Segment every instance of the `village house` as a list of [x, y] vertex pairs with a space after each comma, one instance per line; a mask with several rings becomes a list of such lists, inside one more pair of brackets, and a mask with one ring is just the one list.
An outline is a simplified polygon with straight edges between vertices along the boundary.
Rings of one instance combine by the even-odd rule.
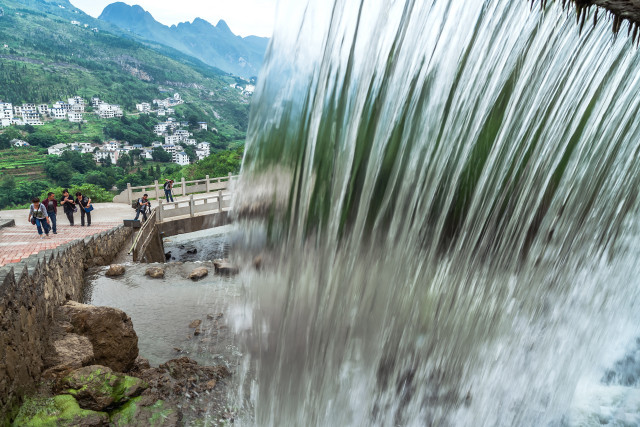
[[158, 136], [162, 136], [167, 130], [168, 123], [160, 123], [154, 126], [154, 133]]
[[188, 139], [184, 141], [183, 141], [186, 145], [190, 145], [193, 146], [197, 145], [197, 140], [195, 139]]
[[67, 114], [69, 122], [76, 123], [81, 123], [83, 120], [83, 114], [80, 112], [76, 112], [72, 111]]
[[122, 145], [117, 141], [113, 140], [103, 144], [103, 149], [107, 151], [116, 151]]
[[177, 151], [177, 146], [172, 144], [168, 144], [162, 146], [163, 149], [170, 154], [174, 155]]
[[40, 126], [44, 124], [41, 120], [40, 114], [36, 111], [35, 112], [31, 111], [23, 111], [22, 115], [24, 123], [27, 125], [36, 126]]
[[53, 104], [52, 108], [57, 109], [61, 109], [67, 112], [71, 109], [70, 103], [69, 105], [68, 103], [61, 101], [57, 101], [57, 102]]
[[210, 143], [208, 142], [202, 142], [197, 145], [197, 149], [203, 151], [207, 151], [205, 152], [210, 153]]
[[104, 161], [110, 160], [112, 164], [116, 164], [118, 157], [118, 152], [116, 151], [111, 151], [99, 150], [94, 153], [94, 158], [97, 163]]
[[181, 139], [180, 138], [179, 136], [175, 135], [169, 135], [165, 136], [165, 144], [168, 145], [174, 145], [179, 143]]
[[54, 155], [59, 156], [65, 151], [69, 148], [67, 144], [60, 143], [52, 146], [47, 149], [49, 155]]
[[0, 102], [0, 119], [5, 119], [12, 120], [14, 117], [13, 107], [11, 103], [6, 103]]
[[39, 114], [44, 116], [48, 116], [50, 108], [49, 107], [47, 104], [39, 104], [37, 108]]
[[190, 163], [188, 155], [183, 151], [183, 152], [176, 153], [174, 157], [174, 162], [180, 165], [187, 165]]
[[142, 113], [149, 113], [151, 110], [151, 105], [148, 103], [141, 103], [136, 105], [137, 112], [138, 111]]
[[201, 160], [209, 156], [209, 152], [207, 151], [201, 150], [197, 150], [195, 151], [197, 158], [198, 156], [198, 160]]
[[49, 109], [49, 116], [54, 119], [66, 119], [67, 115], [67, 111], [61, 108], [54, 108], [56, 107]]
[[15, 147], [27, 147], [31, 145], [25, 141], [17, 139], [14, 139], [10, 141], [10, 144]]
[[199, 128], [203, 130], [208, 130], [208, 124], [205, 122], [198, 122]]
[[117, 117], [123, 117], [123, 111], [119, 105], [112, 105], [104, 103], [100, 103], [98, 107], [96, 114], [100, 117], [104, 119], [112, 118]]

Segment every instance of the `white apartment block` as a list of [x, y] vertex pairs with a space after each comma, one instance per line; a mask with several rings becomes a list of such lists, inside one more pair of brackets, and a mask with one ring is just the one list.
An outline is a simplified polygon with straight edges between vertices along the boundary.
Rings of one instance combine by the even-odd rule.
[[179, 136], [175, 135], [168, 135], [166, 136], [165, 137], [165, 144], [168, 145], [173, 145], [178, 144], [181, 140]]
[[104, 150], [109, 151], [115, 151], [119, 149], [121, 145], [120, 144], [119, 142], [115, 141], [110, 141], [104, 144], [103, 143]]
[[118, 155], [118, 151], [109, 151], [99, 150], [94, 153], [94, 158], [96, 162], [99, 162], [106, 159], [110, 159], [111, 163], [114, 164], [116, 163]]
[[138, 111], [142, 113], [149, 113], [151, 110], [151, 105], [148, 103], [141, 103], [136, 105], [137, 112]]
[[73, 123], [81, 123], [83, 120], [83, 114], [82, 112], [78, 112], [72, 111], [68, 113], [68, 120]]
[[207, 130], [208, 130], [208, 124], [205, 122], [199, 122], [198, 124], [200, 129]]
[[51, 118], [56, 119], [66, 119], [67, 115], [67, 111], [61, 108], [54, 108], [56, 107], [49, 109], [49, 114]]
[[173, 154], [177, 153], [178, 149], [176, 145], [171, 144], [167, 144], [162, 146], [162, 148], [167, 152], [173, 155]]
[[154, 132], [157, 136], [161, 136], [166, 132], [167, 128], [167, 123], [161, 123], [154, 126]]
[[71, 107], [69, 104], [62, 101], [57, 101], [57, 102], [53, 104], [53, 108], [58, 109], [60, 109], [64, 110], [68, 112], [71, 108]]
[[193, 146], [197, 145], [197, 140], [195, 139], [185, 139], [187, 140], [183, 141], [185, 144]]
[[77, 105], [85, 106], [85, 102], [83, 98], [79, 96], [75, 96], [71, 98], [68, 98], [68, 104], [72, 106]]
[[198, 160], [201, 160], [209, 156], [209, 151], [200, 150], [196, 150], [195, 152], [197, 157], [198, 157]]
[[4, 103], [0, 102], [0, 119], [5, 119], [12, 120], [14, 116], [13, 107], [11, 103]]
[[44, 124], [41, 120], [41, 118], [38, 112], [27, 111], [23, 111], [22, 115], [24, 123], [28, 125], [37, 126], [43, 125]]
[[48, 116], [49, 114], [50, 107], [46, 104], [40, 104], [42, 105], [38, 105], [37, 109], [39, 114], [41, 115]]
[[200, 150], [206, 151], [210, 151], [210, 143], [208, 142], [202, 142], [197, 145], [197, 149]]
[[91, 100], [92, 107], [96, 108], [103, 103], [98, 97], [93, 97]]
[[186, 165], [190, 164], [188, 155], [184, 152], [180, 152], [175, 154], [175, 156], [173, 156], [174, 162], [180, 165]]

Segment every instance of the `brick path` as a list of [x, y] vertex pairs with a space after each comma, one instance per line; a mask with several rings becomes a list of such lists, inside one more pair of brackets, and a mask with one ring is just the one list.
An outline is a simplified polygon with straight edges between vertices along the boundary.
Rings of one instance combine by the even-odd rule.
[[123, 222], [102, 222], [92, 224], [89, 228], [76, 225], [72, 227], [67, 224], [58, 225], [57, 236], [50, 232], [50, 237], [41, 239], [37, 232], [36, 225], [17, 225], [14, 227], [0, 229], [0, 267], [12, 263], [18, 262], [25, 258], [44, 250], [53, 249], [63, 244], [111, 229], [121, 224]]

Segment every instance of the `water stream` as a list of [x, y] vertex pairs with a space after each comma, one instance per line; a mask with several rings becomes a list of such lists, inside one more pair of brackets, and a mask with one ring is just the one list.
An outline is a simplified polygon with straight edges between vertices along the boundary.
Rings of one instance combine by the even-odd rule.
[[253, 329], [242, 336], [246, 347], [245, 371], [237, 372], [238, 384], [250, 384], [250, 399], [242, 391], [237, 398], [254, 413], [250, 425], [440, 425], [481, 426], [595, 425], [605, 420], [623, 425], [639, 424], [637, 384], [605, 383], [606, 372], [634, 348], [639, 329], [639, 215], [637, 195], [640, 182], [639, 59], [624, 26], [616, 39], [606, 15], [580, 32], [574, 12], [550, 1], [542, 11], [539, 2], [480, 0], [281, 0], [274, 34], [254, 101], [244, 164], [235, 206], [240, 228], [247, 232], [239, 263], [248, 266], [257, 254], [264, 258], [262, 272], [245, 272]]

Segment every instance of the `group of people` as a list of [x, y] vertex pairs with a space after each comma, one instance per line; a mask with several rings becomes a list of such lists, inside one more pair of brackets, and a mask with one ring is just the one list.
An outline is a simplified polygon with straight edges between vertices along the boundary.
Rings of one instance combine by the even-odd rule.
[[49, 233], [57, 234], [57, 222], [58, 206], [61, 206], [71, 226], [74, 226], [74, 215], [79, 209], [81, 217], [81, 226], [85, 226], [85, 216], [87, 226], [91, 226], [91, 212], [93, 209], [90, 198], [81, 194], [81, 192], [76, 192], [75, 200], [70, 194], [69, 191], [65, 189], [59, 202], [56, 198], [54, 193], [49, 192], [46, 199], [42, 203], [38, 197], [33, 198], [30, 207], [28, 221], [35, 225], [41, 238], [44, 238], [43, 234], [49, 237]]

